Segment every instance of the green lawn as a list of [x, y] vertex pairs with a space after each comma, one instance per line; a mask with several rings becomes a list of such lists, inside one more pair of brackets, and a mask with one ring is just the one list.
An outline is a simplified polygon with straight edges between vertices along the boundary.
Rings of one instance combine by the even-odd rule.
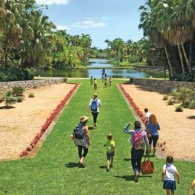
[[[98, 129], [90, 131], [91, 140], [91, 144], [88, 155], [86, 159], [86, 168], [80, 168], [77, 163], [78, 161], [77, 149], [70, 137], [73, 129], [79, 121], [80, 116], [85, 115], [89, 116], [88, 126], [92, 126], [92, 114], [87, 112], [88, 103], [94, 92], [93, 88], [90, 84], [90, 80], [84, 80], [70, 80], [68, 82], [81, 84], [77, 91], [61, 115], [53, 129], [34, 159], [24, 159], [4, 162], [0, 162], [0, 194], [35, 195], [74, 195], [78, 194], [99, 195], [105, 195], [109, 194], [120, 195], [157, 195], [166, 194], [162, 188], [161, 175], [161, 169], [166, 160], [157, 158], [153, 159], [155, 166], [155, 173], [151, 175], [140, 176], [138, 184], [134, 182], [133, 173], [130, 162], [130, 145], [127, 140], [129, 136], [123, 133], [123, 128], [126, 123], [135, 119], [122, 95], [117, 87], [117, 83], [123, 83], [125, 80], [114, 80], [111, 87], [104, 88], [100, 80], [98, 80], [98, 86], [97, 93], [103, 104], [98, 117]], [[188, 194], [190, 184], [195, 175], [194, 162], [177, 161], [174, 162], [181, 176], [181, 184], [177, 185], [177, 189], [175, 194], [182, 195]], [[116, 144], [116, 153], [114, 161], [114, 167], [107, 173], [105, 167], [106, 161], [106, 154], [103, 146], [106, 140], [106, 136], [109, 132], [113, 134]]]

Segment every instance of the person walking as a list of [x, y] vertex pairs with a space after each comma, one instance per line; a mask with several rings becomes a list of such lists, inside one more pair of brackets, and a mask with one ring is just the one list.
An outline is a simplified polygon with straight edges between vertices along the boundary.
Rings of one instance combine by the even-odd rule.
[[74, 141], [74, 142], [78, 149], [79, 162], [84, 168], [85, 166], [85, 159], [88, 153], [88, 149], [91, 143], [90, 142], [90, 137], [88, 128], [87, 124], [88, 118], [87, 116], [81, 116], [80, 119], [80, 121], [78, 125], [74, 130], [71, 136]]
[[90, 110], [93, 117], [93, 128], [95, 129], [97, 126], [97, 119], [100, 109], [99, 109], [102, 104], [101, 105], [101, 101], [98, 97], [97, 93], [94, 93], [93, 98], [91, 98], [88, 106], [88, 110]]
[[113, 139], [113, 135], [109, 133], [107, 136], [107, 140], [105, 144], [104, 143], [104, 147], [106, 147], [106, 154], [107, 158], [106, 165], [106, 169], [108, 172], [113, 165], [113, 162], [115, 150], [115, 141]]
[[131, 140], [130, 140], [132, 145], [131, 152], [131, 164], [134, 172], [135, 178], [134, 177], [135, 182], [138, 182], [138, 178], [140, 173], [140, 165], [142, 158], [144, 154], [145, 146], [146, 144], [146, 153], [149, 154], [149, 142], [145, 131], [141, 129], [141, 125], [140, 121], [135, 121], [134, 125], [134, 129], [130, 130], [128, 130], [129, 126], [133, 123], [130, 122], [125, 125], [124, 129], [124, 133], [132, 135], [131, 136]]
[[94, 89], [97, 90], [97, 79], [95, 77], [93, 82], [94, 84]]
[[149, 120], [149, 118], [151, 114], [148, 109], [149, 108], [145, 108], [144, 110], [145, 114], [145, 124], [146, 126]]
[[174, 191], [176, 190], [176, 184], [174, 176], [176, 175], [177, 176], [178, 184], [180, 183], [180, 177], [176, 167], [173, 164], [173, 157], [171, 156], [167, 156], [166, 160], [166, 164], [164, 166], [163, 164], [162, 177], [161, 179], [163, 183], [163, 189], [167, 190], [166, 191], [166, 195], [174, 195]]
[[156, 115], [152, 114], [151, 114], [149, 118], [149, 121], [146, 126], [146, 131], [150, 136], [149, 135], [149, 140], [150, 152], [151, 150], [151, 146], [153, 143], [153, 156], [155, 156], [156, 151], [156, 147], [158, 139], [159, 139], [159, 135], [158, 130], [160, 130], [160, 126], [158, 122], [157, 121]]
[[195, 179], [194, 179], [191, 184], [190, 189], [190, 193], [189, 191], [190, 195], [193, 195], [193, 191], [195, 184]]

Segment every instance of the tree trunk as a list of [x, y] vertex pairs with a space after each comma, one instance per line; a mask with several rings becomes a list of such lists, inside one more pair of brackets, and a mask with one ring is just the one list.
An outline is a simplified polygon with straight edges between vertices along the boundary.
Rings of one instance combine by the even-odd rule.
[[192, 72], [190, 65], [190, 63], [186, 54], [185, 48], [183, 44], [181, 45], [183, 52], [186, 62], [189, 72]]
[[169, 67], [169, 78], [172, 78], [173, 76], [173, 72], [172, 67], [169, 56], [167, 50], [166, 45], [164, 48], [166, 55]]
[[185, 71], [183, 59], [182, 53], [179, 45], [177, 45], [179, 53], [181, 63], [183, 76], [185, 76]]

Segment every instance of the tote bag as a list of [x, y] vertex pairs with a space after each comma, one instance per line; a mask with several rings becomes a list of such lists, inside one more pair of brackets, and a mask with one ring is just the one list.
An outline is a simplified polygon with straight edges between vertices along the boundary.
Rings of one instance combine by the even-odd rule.
[[145, 159], [147, 158], [146, 156], [143, 162], [141, 162], [141, 167], [140, 165], [141, 171], [141, 173], [144, 175], [148, 174], [152, 174], [154, 171], [154, 163], [151, 161], [150, 160], [148, 155], [148, 160]]

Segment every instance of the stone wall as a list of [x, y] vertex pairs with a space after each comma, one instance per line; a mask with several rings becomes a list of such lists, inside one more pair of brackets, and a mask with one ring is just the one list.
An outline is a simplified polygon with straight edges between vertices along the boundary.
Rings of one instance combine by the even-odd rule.
[[155, 91], [170, 92], [174, 89], [181, 87], [194, 88], [195, 88], [195, 83], [193, 82], [186, 82], [176, 81], [160, 80], [156, 80], [142, 79], [130, 78], [129, 83], [131, 84], [140, 85], [148, 88]]
[[14, 86], [21, 86], [25, 88], [25, 90], [38, 88], [39, 87], [44, 86], [48, 86], [50, 85], [62, 83], [67, 81], [67, 79], [65, 78], [51, 78], [53, 79], [38, 80], [40, 79], [36, 80], [20, 81], [4, 82], [0, 82], [0, 95], [4, 94], [6, 91], [10, 89]]

